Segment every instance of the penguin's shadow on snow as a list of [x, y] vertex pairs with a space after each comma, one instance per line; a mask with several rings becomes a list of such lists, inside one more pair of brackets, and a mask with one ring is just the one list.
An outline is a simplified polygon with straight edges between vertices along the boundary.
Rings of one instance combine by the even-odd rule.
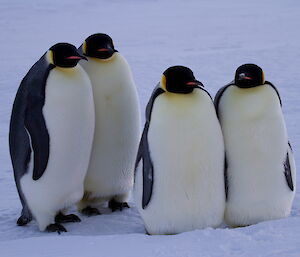
[[121, 211], [110, 212], [112, 211], [106, 207], [99, 208], [101, 215], [89, 217], [80, 214], [81, 222], [76, 224], [70, 224], [69, 229], [72, 234], [79, 235], [105, 235], [118, 234], [141, 233], [145, 233], [143, 222], [141, 218], [133, 204], [129, 203], [131, 207], [128, 209], [124, 209]]
[[[69, 231], [65, 233], [61, 233], [62, 236], [79, 235], [87, 236], [96, 235], [105, 235], [124, 234], [139, 233], [146, 234], [143, 222], [135, 207], [133, 203], [129, 203], [130, 207], [129, 209], [124, 209], [121, 211], [117, 211], [113, 212], [106, 206], [102, 206], [99, 208], [101, 215], [94, 216], [88, 217], [78, 212], [75, 207], [70, 208], [66, 213], [69, 214], [75, 214], [79, 216], [82, 222], [70, 223], [64, 223], [64, 227]], [[35, 236], [48, 236], [51, 234], [47, 232], [39, 232], [37, 222], [34, 220], [25, 226], [20, 227], [16, 225], [16, 222], [18, 215], [17, 211], [10, 219], [9, 223], [16, 228], [15, 229], [7, 228], [8, 231], [15, 230], [16, 234], [13, 235], [14, 239], [30, 237]], [[3, 220], [7, 221], [8, 217], [4, 217]], [[5, 237], [5, 231], [0, 231], [3, 232]], [[54, 235], [57, 233], [51, 233]]]

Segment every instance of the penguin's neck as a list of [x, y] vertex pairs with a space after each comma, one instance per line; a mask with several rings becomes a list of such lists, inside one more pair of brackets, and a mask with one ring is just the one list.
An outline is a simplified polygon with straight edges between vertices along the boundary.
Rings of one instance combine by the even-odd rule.
[[114, 53], [110, 58], [104, 59], [97, 58], [93, 57], [88, 57], [89, 62], [90, 60], [95, 62], [97, 63], [104, 64], [113, 63], [118, 59], [119, 55], [118, 53]]
[[80, 68], [79, 69], [79, 65], [75, 65], [77, 66], [69, 68], [60, 67], [56, 66], [54, 69], [59, 72], [64, 72], [62, 73], [68, 74], [70, 75], [76, 73], [74, 72], [78, 72]]

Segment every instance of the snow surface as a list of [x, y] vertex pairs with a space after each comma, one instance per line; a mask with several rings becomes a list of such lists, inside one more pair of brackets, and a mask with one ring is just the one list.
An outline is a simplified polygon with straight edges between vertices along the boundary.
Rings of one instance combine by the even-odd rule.
[[107, 214], [96, 217], [88, 218], [82, 217], [82, 222], [78, 224], [67, 224], [68, 233], [60, 235], [39, 232], [35, 222], [26, 227], [17, 227], [15, 223], [21, 209], [14, 183], [8, 149], [8, 128], [12, 103], [17, 89], [21, 80], [34, 62], [55, 42], [66, 41], [79, 46], [88, 35], [97, 32], [104, 32], [110, 34], [114, 40], [116, 47], [127, 59], [131, 65], [138, 89], [143, 111], [152, 90], [159, 80], [163, 71], [169, 66], [179, 64], [189, 66], [213, 96], [221, 86], [233, 79], [235, 69], [241, 64], [251, 62], [258, 64], [265, 70], [266, 78], [277, 86], [282, 96], [283, 106], [290, 138], [293, 145], [297, 165], [300, 161], [299, 100], [300, 38], [299, 34], [300, 16], [300, 2], [296, 0], [253, 0], [249, 1], [229, 0], [201, 0], [170, 1], [146, 0], [142, 1], [132, 0], [125, 1], [67, 0], [40, 1], [36, 0], [0, 0], [0, 44], [1, 48], [0, 63], [0, 222], [0, 257], [19, 256], [43, 257], [50, 256], [71, 257], [150, 256], [171, 257], [216, 256], [300, 256], [300, 214], [299, 190], [298, 188], [290, 218], [265, 222], [245, 228], [230, 229], [226, 228], [197, 230], [172, 236], [151, 236], [145, 235], [143, 224], [135, 208], [110, 214], [107, 209], [102, 210]]

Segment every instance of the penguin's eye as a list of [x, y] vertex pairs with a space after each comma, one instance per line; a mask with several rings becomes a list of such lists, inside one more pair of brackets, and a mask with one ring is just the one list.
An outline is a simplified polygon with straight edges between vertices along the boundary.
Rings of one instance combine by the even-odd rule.
[[252, 78], [248, 76], [244, 73], [240, 73], [242, 74], [239, 74], [239, 79], [241, 80], [245, 79], [248, 80], [252, 80]]

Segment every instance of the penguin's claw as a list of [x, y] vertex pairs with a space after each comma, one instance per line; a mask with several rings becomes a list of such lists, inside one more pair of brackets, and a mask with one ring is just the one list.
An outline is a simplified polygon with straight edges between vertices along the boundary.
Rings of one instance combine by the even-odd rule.
[[67, 229], [66, 231], [65, 227], [58, 223], [53, 223], [55, 224], [50, 224], [46, 227], [46, 231], [49, 232], [58, 232], [56, 233], [61, 234], [61, 232], [67, 232]]
[[81, 213], [85, 215], [90, 217], [91, 216], [101, 215], [100, 211], [96, 208], [93, 208], [89, 206], [81, 210]]
[[24, 226], [28, 224], [32, 219], [33, 218], [26, 216], [22, 215], [18, 218], [17, 223], [17, 225], [20, 226]]
[[121, 211], [125, 208], [130, 208], [127, 202], [121, 202], [121, 203], [116, 201], [113, 199], [109, 201], [109, 207], [112, 211], [113, 212], [117, 210]]
[[76, 222], [81, 222], [81, 219], [76, 215], [75, 214], [65, 215], [63, 213], [59, 212], [56, 216], [55, 218], [55, 222], [57, 223], [61, 223]]

